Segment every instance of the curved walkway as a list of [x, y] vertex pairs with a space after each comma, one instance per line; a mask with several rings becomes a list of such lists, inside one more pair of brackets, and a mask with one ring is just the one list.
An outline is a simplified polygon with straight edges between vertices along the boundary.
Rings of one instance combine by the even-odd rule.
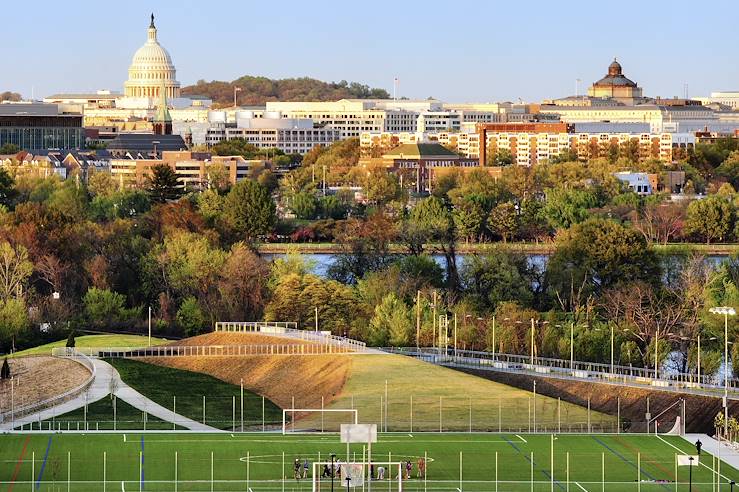
[[135, 390], [122, 381], [118, 373], [113, 366], [106, 362], [98, 359], [92, 359], [95, 369], [95, 377], [87, 391], [72, 399], [63, 403], [38, 412], [27, 415], [8, 422], [0, 423], [0, 431], [10, 431], [21, 425], [48, 420], [83, 407], [88, 404], [98, 401], [112, 393], [117, 397], [136, 408], [162, 420], [179, 425], [188, 429], [198, 431], [219, 432], [221, 430], [198, 422], [176, 413], [156, 403]]

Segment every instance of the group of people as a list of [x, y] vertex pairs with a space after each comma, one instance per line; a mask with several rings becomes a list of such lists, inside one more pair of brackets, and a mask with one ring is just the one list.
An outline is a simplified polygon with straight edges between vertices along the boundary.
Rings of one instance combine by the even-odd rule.
[[[321, 478], [332, 478], [341, 479], [341, 460], [337, 458], [333, 464], [325, 463], [322, 470]], [[297, 480], [308, 478], [310, 464], [307, 459], [303, 460], [296, 458], [294, 462], [294, 478]], [[370, 463], [370, 480], [385, 480], [386, 468], [383, 466], [377, 466], [377, 475], [375, 478], [375, 467], [374, 463]], [[402, 477], [407, 480], [411, 479], [413, 470], [413, 464], [411, 460], [407, 460], [403, 464], [401, 471]], [[425, 478], [426, 468], [426, 462], [424, 458], [419, 458], [417, 462], [417, 467], [416, 478]]]

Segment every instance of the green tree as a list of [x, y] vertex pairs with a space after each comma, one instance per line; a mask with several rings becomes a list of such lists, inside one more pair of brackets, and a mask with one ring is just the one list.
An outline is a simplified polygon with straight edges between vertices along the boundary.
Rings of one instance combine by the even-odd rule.
[[313, 193], [304, 192], [300, 192], [292, 197], [290, 204], [290, 209], [294, 212], [298, 219], [305, 220], [311, 220], [316, 218], [318, 207], [318, 201]]
[[375, 346], [386, 346], [388, 343], [394, 346], [403, 346], [409, 343], [411, 336], [412, 324], [407, 307], [401, 300], [396, 297], [394, 293], [390, 293], [385, 296], [380, 304], [375, 308], [375, 312], [370, 322], [370, 336], [369, 343]]
[[519, 219], [517, 207], [512, 202], [505, 202], [497, 205], [491, 212], [488, 221], [488, 226], [491, 231], [501, 236], [504, 243], [513, 238], [517, 233], [519, 225]]
[[194, 297], [187, 297], [182, 303], [176, 314], [177, 325], [183, 332], [187, 336], [193, 336], [198, 334], [206, 325], [205, 318], [197, 301]]
[[5, 169], [0, 169], [0, 205], [7, 207], [10, 207], [17, 194], [14, 186], [15, 184], [13, 179]]
[[325, 218], [337, 220], [345, 218], [347, 213], [347, 207], [336, 195], [328, 195], [319, 199], [319, 207], [321, 215]]
[[226, 197], [225, 203], [226, 217], [236, 232], [248, 240], [255, 240], [259, 236], [270, 232], [276, 221], [275, 204], [268, 192], [262, 185], [250, 180], [243, 180], [234, 185]]
[[729, 154], [725, 160], [715, 170], [717, 175], [726, 179], [735, 189], [739, 189], [739, 151], [735, 150]]
[[486, 222], [486, 214], [483, 205], [473, 196], [471, 197], [465, 197], [455, 203], [453, 212], [455, 225], [460, 236], [464, 238], [466, 242], [478, 240], [481, 236]]
[[148, 179], [148, 191], [152, 202], [159, 203], [178, 199], [183, 194], [184, 190], [182, 183], [175, 172], [169, 165], [162, 164], [151, 167], [151, 175]]
[[122, 321], [125, 305], [125, 299], [123, 295], [108, 289], [100, 289], [92, 287], [87, 290], [82, 300], [84, 307], [84, 311], [87, 318], [95, 327], [105, 327]]
[[70, 330], [65, 346], [68, 348], [74, 348], [76, 344], [75, 337], [76, 334], [74, 329]]
[[438, 249], [444, 255], [446, 263], [446, 273], [447, 285], [452, 291], [456, 290], [458, 283], [458, 273], [456, 263], [456, 232], [453, 215], [441, 199], [434, 195], [419, 202], [411, 212], [410, 219], [424, 236], [422, 242], [435, 244]]
[[588, 209], [599, 206], [598, 198], [594, 192], [588, 190], [557, 188], [548, 191], [546, 202], [543, 212], [552, 228], [568, 228], [575, 224], [582, 222], [589, 217]]
[[0, 300], [0, 345], [6, 344], [12, 339], [16, 337], [29, 327], [28, 310], [25, 303], [22, 299], [9, 298], [5, 300]]
[[704, 199], [691, 202], [688, 206], [685, 227], [685, 233], [694, 235], [704, 240], [709, 244], [713, 241], [723, 241], [728, 240], [730, 232], [733, 230], [735, 214], [734, 205], [724, 197], [712, 195]]
[[500, 302], [513, 301], [525, 306], [530, 306], [533, 300], [529, 267], [526, 256], [495, 248], [482, 255], [472, 255], [467, 258], [461, 270], [461, 282], [464, 291], [481, 310], [494, 310]]
[[658, 261], [654, 252], [647, 244], [642, 234], [633, 229], [605, 219], [590, 219], [558, 234], [555, 250], [547, 264], [546, 279], [553, 297], [557, 300], [564, 311], [576, 311], [585, 304], [589, 297], [619, 283], [640, 280], [652, 285], [660, 282], [660, 270]]

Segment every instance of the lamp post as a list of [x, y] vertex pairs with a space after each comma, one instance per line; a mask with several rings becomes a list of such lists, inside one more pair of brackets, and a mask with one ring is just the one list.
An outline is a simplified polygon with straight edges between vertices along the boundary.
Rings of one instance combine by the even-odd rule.
[[723, 403], [724, 407], [725, 437], [728, 437], [728, 364], [729, 360], [728, 357], [728, 316], [733, 316], [737, 314], [733, 307], [725, 306], [709, 308], [710, 313], [724, 316], [724, 377], [724, 392]]
[[318, 308], [316, 307], [314, 308], [315, 312], [315, 332], [318, 333], [319, 329], [318, 310]]
[[148, 346], [151, 347], [151, 312], [152, 314], [151, 306], [149, 306], [148, 311]]
[[609, 323], [610, 325], [610, 371], [612, 375], [614, 372], [614, 328], [613, 323]]
[[692, 491], [692, 471], [693, 463], [694, 459], [693, 456], [689, 456], [688, 458], [689, 462], [689, 491]]
[[534, 318], [531, 318], [531, 349], [530, 362], [532, 366], [534, 363], [534, 354], [535, 332], [535, 325]]

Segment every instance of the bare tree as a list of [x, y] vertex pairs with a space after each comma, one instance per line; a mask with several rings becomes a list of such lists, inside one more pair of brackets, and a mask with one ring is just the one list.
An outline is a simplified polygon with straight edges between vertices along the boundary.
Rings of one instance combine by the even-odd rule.
[[645, 206], [642, 212], [634, 214], [633, 221], [634, 226], [644, 237], [650, 244], [655, 243], [666, 244], [681, 232], [685, 218], [685, 207], [682, 205], [668, 204], [650, 204]]

